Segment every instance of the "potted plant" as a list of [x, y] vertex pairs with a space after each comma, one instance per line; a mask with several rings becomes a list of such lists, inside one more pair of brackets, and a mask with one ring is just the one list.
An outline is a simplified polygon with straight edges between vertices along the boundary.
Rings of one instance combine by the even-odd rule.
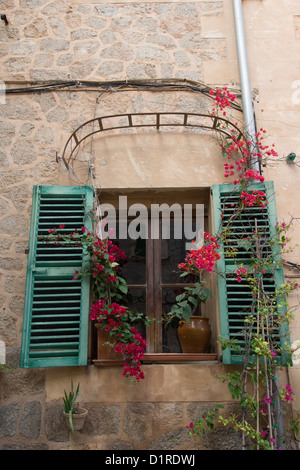
[[145, 377], [141, 367], [141, 361], [144, 355], [146, 347], [146, 341], [133, 325], [134, 322], [142, 320], [146, 325], [150, 325], [150, 320], [141, 313], [134, 314], [125, 307], [116, 302], [109, 303], [104, 299], [98, 299], [92, 306], [90, 313], [90, 319], [96, 322], [95, 325], [98, 330], [98, 356], [105, 358], [111, 359], [114, 352], [116, 354], [115, 358], [123, 361], [123, 376], [127, 377], [131, 380], [138, 382]]
[[126, 262], [126, 255], [118, 246], [109, 239], [101, 239], [97, 236], [89, 233], [86, 235], [82, 235], [81, 240], [90, 242], [87, 247], [90, 254], [90, 271], [92, 275], [94, 289], [94, 299], [96, 299], [91, 308], [90, 313], [90, 319], [94, 322], [97, 329], [98, 345], [97, 343], [98, 358], [103, 359], [113, 359], [122, 360], [123, 366], [123, 376], [127, 377], [131, 380], [137, 382], [144, 378], [144, 374], [141, 368], [141, 361], [144, 355], [147, 345], [146, 341], [134, 326], [136, 322], [144, 322], [147, 326], [151, 323], [150, 319], [142, 313], [138, 313], [134, 314], [121, 304], [128, 291], [127, 283], [124, 278], [120, 276], [119, 269], [122, 263]]
[[63, 412], [68, 428], [74, 433], [75, 430], [81, 430], [84, 424], [86, 416], [87, 416], [88, 412], [85, 408], [75, 407], [75, 402], [79, 393], [79, 382], [76, 390], [74, 393], [73, 386], [73, 381], [71, 381], [71, 390], [67, 396], [66, 390], [64, 390], [63, 405]]
[[216, 239], [209, 234], [205, 232], [203, 242], [197, 245], [187, 253], [184, 262], [177, 266], [182, 270], [181, 277], [192, 276], [197, 281], [189, 287], [185, 286], [182, 293], [176, 296], [176, 304], [173, 305], [170, 312], [165, 317], [165, 322], [166, 326], [175, 319], [179, 319], [178, 328], [178, 337], [181, 347], [183, 353], [200, 353], [205, 352], [210, 340], [211, 334], [211, 329], [207, 317], [202, 316], [201, 306], [212, 294], [206, 284], [207, 282], [204, 278], [205, 273], [212, 273], [216, 260], [220, 259], [220, 255], [217, 251], [220, 247]]

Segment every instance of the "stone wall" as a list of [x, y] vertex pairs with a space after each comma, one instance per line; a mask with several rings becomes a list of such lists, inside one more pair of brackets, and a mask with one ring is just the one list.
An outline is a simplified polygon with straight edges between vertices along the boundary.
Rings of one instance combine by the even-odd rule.
[[[84, 389], [78, 399], [79, 405], [89, 410], [83, 429], [72, 434], [67, 428], [62, 412], [62, 395], [56, 399], [64, 386], [69, 390], [69, 371], [55, 370], [47, 377], [46, 370], [19, 370], [18, 365], [18, 349], [10, 348], [8, 358], [10, 369], [0, 372], [0, 450], [129, 450], [175, 451], [180, 450], [241, 450], [241, 435], [233, 430], [217, 426], [213, 432], [209, 432], [201, 440], [189, 436], [186, 426], [220, 402], [212, 400], [217, 397], [219, 387], [219, 398], [223, 397], [224, 412], [225, 416], [235, 412], [235, 406], [230, 401], [230, 395], [216, 384], [218, 379], [211, 380], [213, 392], [205, 391], [212, 372], [218, 373], [223, 369], [201, 366], [202, 372], [195, 379], [194, 387], [178, 390], [177, 399], [169, 395], [170, 402], [159, 399], [153, 393], [152, 398], [143, 400], [143, 396], [146, 388], [158, 388], [155, 377], [146, 369], [150, 383], [142, 385], [143, 391], [139, 392], [138, 388], [140, 384], [134, 385], [136, 398], [130, 398], [130, 386], [124, 387], [119, 379], [119, 398], [126, 392], [120, 401], [109, 396], [110, 390], [113, 396], [116, 392], [116, 375], [121, 375], [121, 369], [107, 371], [106, 377], [113, 375], [112, 385], [106, 380], [106, 390], [102, 390], [103, 384], [100, 371], [89, 372], [89, 380], [84, 380], [85, 371], [81, 370], [77, 373], [73, 370], [72, 380], [79, 380]], [[161, 379], [162, 398], [164, 386]], [[54, 387], [59, 387], [58, 392], [54, 391]], [[289, 441], [289, 449], [294, 447]], [[174, 384], [169, 384], [174, 390]]]
[[203, 61], [224, 61], [229, 53], [226, 38], [203, 36], [201, 32], [201, 21], [204, 16], [224, 16], [224, 1], [209, 2], [205, 1], [185, 3], [147, 3], [91, 4], [84, 2], [72, 5], [70, 1], [50, 1], [28, 0], [20, 1], [2, 0], [1, 11], [5, 11], [10, 24], [6, 26], [1, 25], [0, 35], [2, 64], [2, 76], [4, 80], [9, 78], [39, 80], [95, 79], [100, 80], [154, 78], [185, 78], [199, 81], [203, 79]]

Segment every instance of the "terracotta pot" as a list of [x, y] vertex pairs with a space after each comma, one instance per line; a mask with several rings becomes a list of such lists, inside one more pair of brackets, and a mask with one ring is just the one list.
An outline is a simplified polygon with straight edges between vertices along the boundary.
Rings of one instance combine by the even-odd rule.
[[181, 347], [183, 353], [204, 353], [208, 347], [211, 335], [211, 328], [209, 324], [209, 320], [207, 317], [197, 316], [191, 316], [188, 324], [183, 320], [180, 321], [178, 327], [178, 337]]
[[[72, 422], [74, 431], [79, 430], [81, 430], [84, 424], [86, 416], [87, 416], [88, 412], [89, 411], [84, 408], [78, 408], [78, 412], [72, 414]], [[65, 412], [63, 412], [65, 419], [65, 421], [69, 429], [72, 430], [70, 423], [69, 414]]]
[[109, 336], [108, 332], [105, 331], [100, 328], [100, 324], [95, 322], [95, 326], [97, 330], [97, 359], [106, 360], [123, 360], [123, 357], [121, 353], [117, 353], [114, 351], [114, 347], [110, 346], [109, 344], [104, 344], [108, 342], [112, 343], [113, 340]]

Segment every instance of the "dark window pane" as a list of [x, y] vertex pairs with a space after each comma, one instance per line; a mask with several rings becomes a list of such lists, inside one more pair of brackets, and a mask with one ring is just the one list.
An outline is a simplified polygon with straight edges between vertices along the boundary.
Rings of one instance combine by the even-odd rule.
[[[170, 233], [170, 239], [162, 239], [161, 243], [162, 271], [162, 284], [168, 284], [182, 282], [195, 282], [191, 279], [185, 278], [179, 278], [182, 271], [178, 268], [178, 264], [183, 263], [187, 252], [192, 246], [191, 241], [186, 238], [184, 232], [184, 228], [182, 225], [181, 238], [178, 238], [179, 234], [178, 227], [174, 234], [174, 228], [171, 222]], [[195, 225], [194, 222], [191, 226], [191, 228], [195, 229]]]
[[128, 284], [146, 284], [146, 239], [140, 239], [134, 240], [129, 239], [123, 240], [119, 240], [118, 243], [119, 247], [123, 250], [127, 258], [126, 262], [122, 266], [120, 271], [120, 275], [124, 277]]
[[[162, 323], [162, 343], [163, 341], [162, 350], [163, 353], [181, 353], [181, 350], [177, 335], [177, 327], [179, 321], [175, 320], [166, 327], [164, 323]], [[166, 313], [170, 312], [172, 306], [175, 302], [176, 296], [183, 291], [177, 288], [163, 288], [162, 291], [162, 311], [163, 315]]]
[[[146, 310], [146, 289], [140, 288], [133, 288], [128, 290], [127, 296], [124, 296], [121, 303], [129, 309], [132, 312], [136, 314], [141, 313], [145, 314]], [[145, 339], [146, 337], [146, 328], [143, 321], [137, 321], [139, 322], [134, 322], [133, 326], [142, 334]]]

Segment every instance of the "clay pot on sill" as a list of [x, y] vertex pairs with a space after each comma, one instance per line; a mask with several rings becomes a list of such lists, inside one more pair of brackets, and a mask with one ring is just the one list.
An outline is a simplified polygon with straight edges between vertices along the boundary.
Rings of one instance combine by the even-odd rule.
[[[87, 409], [78, 407], [77, 412], [72, 414], [72, 419], [73, 429], [74, 431], [78, 431], [82, 429], [87, 415], [88, 415], [88, 411]], [[69, 414], [63, 411], [63, 413], [65, 420], [67, 426], [69, 430], [72, 430], [72, 427], [71, 427]]]
[[207, 317], [197, 316], [191, 316], [189, 321], [187, 324], [184, 319], [179, 321], [177, 333], [178, 333], [178, 337], [181, 347], [183, 353], [205, 353], [208, 346], [211, 336], [211, 328], [209, 324], [209, 320]]
[[109, 336], [108, 332], [102, 330], [99, 323], [95, 323], [95, 326], [97, 330], [97, 359], [102, 360], [112, 360], [123, 361], [124, 359], [121, 353], [118, 353], [114, 351], [114, 347], [110, 346], [107, 342], [112, 343], [112, 339]]

